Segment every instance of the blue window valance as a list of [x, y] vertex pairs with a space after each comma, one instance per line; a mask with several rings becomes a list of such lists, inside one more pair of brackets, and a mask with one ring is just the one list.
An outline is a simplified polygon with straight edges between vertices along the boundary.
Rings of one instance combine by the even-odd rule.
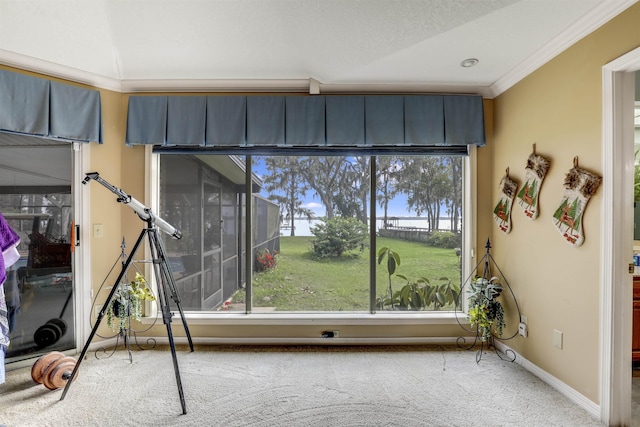
[[362, 95], [256, 96], [131, 96], [129, 100], [126, 145], [150, 144], [163, 147], [192, 148], [298, 147], [316, 149], [328, 148], [435, 147], [485, 145], [483, 104], [481, 96], [451, 95]]
[[102, 143], [101, 108], [100, 95], [98, 91], [85, 89], [40, 78], [12, 72], [5, 70], [0, 70], [0, 132], [7, 132], [24, 134], [53, 139], [87, 142], [92, 141]]

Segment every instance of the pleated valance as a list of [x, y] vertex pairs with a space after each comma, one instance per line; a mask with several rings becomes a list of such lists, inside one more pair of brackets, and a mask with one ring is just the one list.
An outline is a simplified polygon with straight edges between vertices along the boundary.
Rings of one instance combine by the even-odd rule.
[[485, 145], [484, 120], [482, 98], [478, 96], [454, 95], [362, 95], [256, 96], [131, 96], [129, 100], [126, 145], [151, 144], [157, 146], [183, 148], [194, 147], [240, 148], [247, 147], [300, 147], [314, 149], [325, 147], [349, 148], [366, 147], [423, 147]]
[[94, 90], [90, 90], [4, 70], [0, 70], [0, 131], [31, 135], [47, 138], [73, 141], [88, 142], [92, 141], [102, 143], [100, 93]]

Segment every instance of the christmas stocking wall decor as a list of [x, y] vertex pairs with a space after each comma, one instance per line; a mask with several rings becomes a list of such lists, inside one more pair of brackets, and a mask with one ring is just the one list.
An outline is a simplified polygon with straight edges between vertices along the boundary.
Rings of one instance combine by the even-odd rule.
[[574, 157], [574, 166], [566, 175], [564, 183], [565, 191], [560, 205], [555, 211], [553, 217], [554, 224], [566, 241], [573, 246], [577, 247], [583, 244], [584, 240], [584, 236], [582, 222], [584, 211], [589, 200], [601, 184], [602, 177], [586, 170], [578, 167], [578, 158]]
[[509, 177], [509, 169], [507, 168], [505, 176], [501, 180], [499, 185], [500, 191], [500, 195], [498, 203], [494, 209], [493, 214], [494, 219], [498, 225], [500, 230], [506, 233], [511, 232], [511, 213], [513, 201], [515, 197], [517, 189], [517, 183]]
[[518, 202], [526, 217], [532, 220], [537, 218], [539, 212], [538, 207], [538, 198], [540, 191], [542, 182], [544, 179], [550, 166], [550, 161], [543, 157], [535, 153], [535, 143], [533, 152], [528, 158], [525, 170], [525, 182], [523, 186], [517, 194]]

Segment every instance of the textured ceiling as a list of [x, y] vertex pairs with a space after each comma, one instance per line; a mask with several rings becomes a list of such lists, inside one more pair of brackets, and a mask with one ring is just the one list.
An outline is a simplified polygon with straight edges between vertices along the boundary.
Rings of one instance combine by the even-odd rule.
[[[369, 90], [477, 92], [488, 96], [495, 95], [632, 4], [631, 0], [350, 0], [0, 0], [0, 63], [120, 91], [183, 90], [309, 90], [310, 83], [322, 92]], [[480, 60], [474, 68], [462, 68], [459, 63], [470, 56]]]

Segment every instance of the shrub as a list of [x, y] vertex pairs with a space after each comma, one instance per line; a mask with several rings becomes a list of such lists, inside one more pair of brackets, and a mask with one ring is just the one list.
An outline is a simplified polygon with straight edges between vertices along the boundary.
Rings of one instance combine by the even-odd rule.
[[378, 264], [380, 265], [387, 257], [387, 269], [389, 281], [389, 293], [388, 295], [377, 298], [377, 309], [385, 309], [386, 306], [390, 306], [392, 310], [423, 310], [427, 309], [429, 305], [433, 304], [433, 310], [438, 310], [442, 307], [448, 304], [457, 307], [457, 302], [459, 298], [460, 290], [459, 286], [452, 284], [450, 280], [446, 277], [440, 277], [442, 283], [434, 285], [426, 278], [422, 277], [412, 280], [401, 274], [396, 274], [396, 277], [403, 279], [407, 282], [399, 291], [393, 292], [391, 279], [401, 262], [400, 255], [389, 248], [383, 246], [378, 252]]
[[448, 249], [452, 249], [461, 246], [461, 234], [447, 231], [445, 232], [433, 232], [426, 242], [430, 246]]
[[312, 242], [314, 252], [321, 257], [337, 257], [341, 256], [346, 252], [358, 249], [362, 251], [367, 246], [368, 236], [367, 226], [355, 218], [336, 217], [331, 219], [324, 219], [319, 223], [311, 228], [312, 234], [316, 237]]

